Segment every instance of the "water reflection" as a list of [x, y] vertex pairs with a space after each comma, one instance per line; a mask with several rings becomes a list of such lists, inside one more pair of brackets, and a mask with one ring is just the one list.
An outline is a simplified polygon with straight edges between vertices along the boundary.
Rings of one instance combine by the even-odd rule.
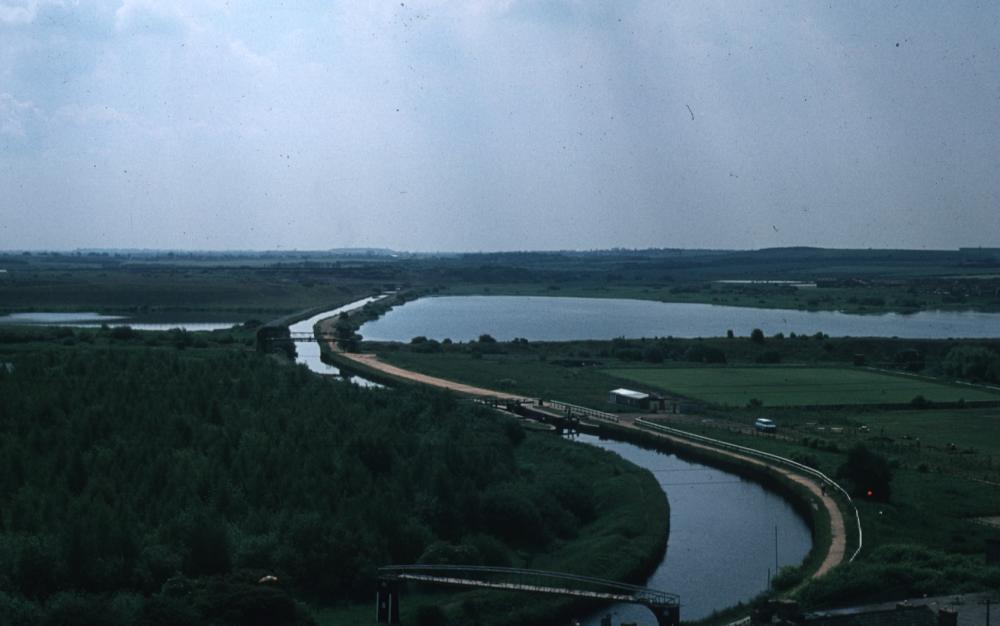
[[[748, 600], [767, 589], [769, 570], [773, 574], [776, 566], [799, 565], [812, 547], [811, 533], [805, 522], [785, 499], [756, 483], [727, 472], [681, 459], [676, 456], [626, 443], [581, 434], [573, 436], [575, 440], [609, 450], [652, 472], [667, 494], [670, 507], [670, 526], [668, 547], [663, 560], [644, 585], [680, 595], [681, 619], [687, 621], [704, 618], [714, 612]], [[599, 626], [602, 615], [613, 613], [613, 623], [633, 622], [655, 626], [655, 619], [644, 606], [616, 604], [589, 617], [582, 623], [586, 626]]]
[[[306, 365], [310, 370], [319, 374], [334, 376], [342, 376], [344, 379], [364, 387], [384, 387], [378, 383], [356, 375], [344, 374], [335, 366], [322, 362], [320, 344], [316, 342], [296, 342], [296, 349], [297, 353], [296, 362]], [[290, 333], [313, 333], [313, 327], [321, 320], [336, 316], [344, 312], [350, 312], [361, 308], [367, 304], [386, 298], [387, 294], [372, 296], [329, 310], [317, 314], [289, 326]]]
[[832, 336], [930, 338], [973, 338], [996, 337], [1000, 331], [1000, 314], [969, 311], [927, 311], [911, 314], [854, 315], [831, 311], [809, 311], [755, 308], [619, 299], [518, 296], [448, 296], [423, 298], [393, 309], [381, 318], [363, 325], [361, 333], [368, 340], [407, 341], [418, 335], [440, 340], [447, 337], [457, 341], [470, 341], [487, 332], [501, 341], [523, 336], [530, 340], [555, 341], [673, 336], [683, 338], [724, 336], [729, 329], [739, 336], [747, 336], [757, 327], [769, 336], [779, 332], [811, 335], [820, 332]]

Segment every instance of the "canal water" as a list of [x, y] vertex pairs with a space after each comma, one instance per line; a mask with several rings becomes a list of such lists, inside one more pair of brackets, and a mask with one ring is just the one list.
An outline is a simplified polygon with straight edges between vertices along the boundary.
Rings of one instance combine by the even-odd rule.
[[[334, 376], [343, 376], [350, 381], [365, 387], [382, 387], [379, 384], [359, 376], [353, 375], [344, 376], [338, 367], [322, 362], [320, 344], [316, 342], [296, 342], [296, 362], [305, 365], [312, 371], [320, 374]], [[387, 295], [379, 295], [365, 298], [315, 315], [309, 318], [295, 323], [289, 326], [290, 333], [305, 333], [312, 334], [315, 324], [324, 319], [336, 316], [343, 312], [350, 312], [360, 308], [369, 303], [384, 299]]]
[[[601, 439], [592, 435], [580, 434], [569, 437], [576, 441], [609, 450], [652, 472], [666, 493], [670, 507], [670, 524], [667, 550], [662, 561], [644, 586], [680, 595], [681, 619], [687, 621], [699, 619], [752, 598], [767, 589], [769, 576], [778, 568], [802, 563], [812, 547], [811, 532], [806, 523], [784, 498], [757, 483], [727, 472], [681, 459], [676, 456], [618, 441]], [[582, 621], [585, 626], [599, 626], [601, 617], [611, 613], [615, 626], [621, 622], [654, 625], [655, 619], [645, 606], [617, 604], [599, 611]]]
[[748, 336], [753, 329], [760, 328], [768, 336], [781, 332], [811, 335], [820, 332], [833, 336], [923, 338], [980, 338], [1000, 336], [1000, 313], [929, 311], [910, 314], [857, 315], [831, 311], [806, 311], [736, 307], [689, 303], [675, 303], [622, 299], [520, 296], [444, 296], [423, 298], [393, 309], [383, 316], [362, 326], [360, 332], [366, 340], [406, 342], [418, 335], [440, 340], [471, 341], [486, 333], [499, 340], [510, 340], [518, 337], [541, 341], [555, 341], [673, 336], [683, 338], [724, 336], [729, 329], [739, 336]]

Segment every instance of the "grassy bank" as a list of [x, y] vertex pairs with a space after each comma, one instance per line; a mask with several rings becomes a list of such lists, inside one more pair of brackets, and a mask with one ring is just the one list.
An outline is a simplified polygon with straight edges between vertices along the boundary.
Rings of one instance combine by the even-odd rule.
[[[811, 531], [813, 546], [807, 558], [796, 569], [796, 576], [804, 580], [815, 572], [825, 558], [831, 543], [829, 514], [810, 491], [801, 485], [789, 480], [781, 473], [767, 466], [746, 464], [721, 451], [679, 444], [647, 430], [638, 430], [603, 423], [600, 427], [602, 432], [613, 438], [631, 442], [637, 445], [675, 455], [681, 458], [716, 467], [759, 483], [785, 497], [797, 512], [807, 523]], [[841, 502], [841, 511], [848, 523], [848, 554], [852, 553], [859, 543], [856, 528], [852, 527], [853, 511], [846, 502]]]
[[[860, 443], [886, 458], [893, 475], [889, 502], [857, 501], [864, 529], [864, 547], [857, 563], [801, 590], [802, 599], [812, 605], [873, 601], [916, 593], [946, 593], [985, 588], [998, 574], [997, 568], [986, 565], [984, 555], [988, 541], [1000, 540], [1000, 530], [985, 523], [1000, 516], [1000, 408], [934, 408], [932, 403], [905, 410], [884, 410], [863, 406], [834, 409], [770, 406], [766, 403], [756, 408], [726, 408], [707, 405], [702, 416], [664, 416], [669, 424], [700, 434], [792, 458], [834, 476], [847, 459], [847, 452]], [[607, 409], [604, 393], [622, 382], [607, 375], [613, 362], [622, 368], [627, 361], [612, 356], [616, 342], [582, 342], [571, 345], [547, 344], [520, 344], [441, 346], [441, 351], [422, 355], [420, 346], [379, 346], [387, 361], [443, 377], [496, 388], [504, 378], [509, 381], [506, 390], [575, 402]], [[711, 375], [714, 370], [671, 369], [647, 362], [636, 373], [669, 377], [672, 372]], [[768, 416], [779, 422], [778, 436], [759, 436], [749, 427], [758, 416]], [[871, 351], [909, 350], [910, 342], [881, 340], [868, 344]], [[822, 353], [844, 353], [857, 347], [853, 340], [842, 346], [837, 340], [808, 338], [806, 344], [830, 342], [834, 349]], [[948, 346], [932, 342], [916, 346], [926, 355], [947, 353]], [[967, 398], [972, 388], [948, 384], [939, 386]], [[930, 388], [940, 384], [909, 377], [898, 377]], [[781, 370], [762, 368], [753, 371], [769, 378]], [[884, 567], [886, 554], [894, 555], [900, 564]], [[882, 375], [848, 368], [850, 372], [861, 371], [875, 383]], [[706, 343], [690, 340], [679, 343], [687, 349]], [[636, 342], [617, 342], [622, 349], [633, 349]], [[925, 367], [932, 370], [938, 365], [928, 356]], [[910, 567], [914, 575], [901, 575], [903, 565]], [[758, 388], [766, 390], [770, 383], [758, 380]]]
[[[752, 397], [762, 401], [764, 406], [787, 404], [906, 404], [921, 396], [927, 401], [997, 401], [997, 391], [954, 382], [961, 374], [984, 376], [990, 384], [1000, 373], [1000, 340], [912, 340], [881, 338], [833, 338], [820, 334], [813, 336], [749, 338], [745, 337], [694, 339], [662, 338], [561, 342], [489, 342], [441, 343], [430, 340], [411, 344], [365, 342], [363, 348], [398, 366], [503, 391], [547, 398], [574, 397], [576, 402], [597, 408], [606, 408], [607, 390], [628, 384], [615, 374], [634, 380], [640, 389], [701, 397], [705, 401], [744, 407]], [[735, 377], [740, 377], [741, 395], [724, 398], [719, 394], [732, 390]], [[780, 388], [785, 377], [790, 383]], [[773, 403], [763, 398], [770, 393]]]
[[755, 399], [766, 406], [847, 405], [907, 404], [919, 396], [930, 402], [987, 401], [1000, 402], [1000, 393], [988, 389], [943, 383], [912, 376], [882, 373], [860, 368], [781, 366], [753, 367], [643, 368], [639, 369], [623, 368], [601, 370], [606, 374], [669, 393], [685, 396], [715, 405], [744, 407]]
[[635, 299], [665, 302], [711, 304], [722, 306], [810, 311], [833, 310], [854, 314], [912, 313], [925, 310], [974, 310], [994, 312], [1000, 310], [1000, 299], [994, 293], [995, 285], [985, 285], [979, 280], [970, 278], [958, 281], [957, 296], [942, 290], [939, 282], [918, 280], [878, 282], [861, 286], [815, 287], [798, 287], [787, 285], [747, 284], [731, 284], [708, 281], [639, 282], [633, 285], [621, 285], [595, 281], [555, 282], [546, 284], [514, 282], [508, 283], [470, 283], [449, 285], [440, 290], [439, 295], [504, 295]]

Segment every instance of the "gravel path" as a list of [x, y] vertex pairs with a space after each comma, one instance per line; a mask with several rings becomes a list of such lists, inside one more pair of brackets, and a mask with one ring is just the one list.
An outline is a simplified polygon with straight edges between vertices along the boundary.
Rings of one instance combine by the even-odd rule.
[[[772, 465], [754, 457], [724, 450], [678, 438], [672, 437], [666, 434], [642, 429], [642, 432], [651, 433], [685, 446], [700, 448], [728, 456], [748, 464], [767, 467], [788, 479], [808, 489], [823, 505], [829, 514], [830, 522], [831, 544], [823, 561], [812, 577], [817, 578], [825, 574], [845, 560], [847, 539], [845, 519], [833, 498], [827, 495], [816, 480], [796, 473], [777, 465]], [[440, 388], [448, 389], [464, 395], [483, 397], [492, 397], [506, 400], [525, 401], [531, 400], [525, 397], [464, 384], [407, 370], [382, 362], [373, 354], [347, 353], [341, 351], [331, 342], [330, 346], [342, 357], [392, 376]], [[625, 418], [620, 425], [639, 430], [629, 419]]]

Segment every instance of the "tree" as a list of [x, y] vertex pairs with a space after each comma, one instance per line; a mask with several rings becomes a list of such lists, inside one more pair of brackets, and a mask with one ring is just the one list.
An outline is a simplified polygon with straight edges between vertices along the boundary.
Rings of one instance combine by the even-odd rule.
[[836, 476], [847, 481], [852, 493], [857, 496], [884, 502], [888, 502], [891, 495], [891, 489], [892, 471], [885, 457], [868, 449], [860, 444], [850, 448], [846, 461], [837, 469]]
[[750, 338], [752, 342], [759, 343], [764, 343], [765, 337], [763, 332], [760, 328], [756, 328], [751, 331]]
[[967, 379], [996, 382], [1000, 379], [1000, 354], [993, 350], [980, 346], [958, 346], [950, 349], [943, 360], [942, 366], [945, 373], [950, 376]]
[[774, 350], [766, 350], [758, 355], [755, 360], [757, 363], [766, 364], [775, 364], [781, 362], [781, 353]]
[[900, 351], [895, 354], [894, 359], [895, 363], [908, 371], [915, 372], [923, 370], [925, 366], [924, 356], [917, 350], [912, 348]]
[[342, 312], [338, 318], [334, 325], [334, 335], [337, 341], [338, 346], [343, 350], [350, 352], [356, 351], [358, 345], [361, 340], [361, 336], [357, 333], [354, 325], [347, 314]]
[[652, 363], [661, 363], [664, 361], [665, 357], [663, 350], [659, 346], [653, 345], [646, 347], [643, 351], [643, 360]]

